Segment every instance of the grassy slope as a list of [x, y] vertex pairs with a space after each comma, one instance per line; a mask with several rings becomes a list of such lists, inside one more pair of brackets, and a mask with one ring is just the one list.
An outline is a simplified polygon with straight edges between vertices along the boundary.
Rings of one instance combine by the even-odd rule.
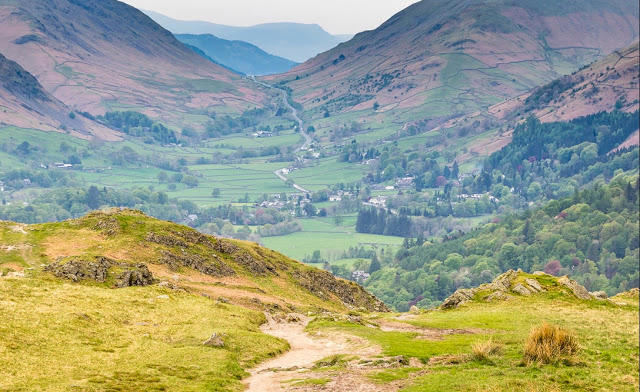
[[[213, 391], [241, 391], [240, 379], [246, 375], [243, 369], [264, 358], [286, 350], [287, 342], [260, 333], [258, 326], [265, 320], [261, 313], [231, 305], [217, 304], [206, 298], [155, 287], [114, 290], [88, 285], [76, 285], [45, 278], [0, 279], [0, 316], [3, 321], [0, 331], [0, 375], [0, 391], [67, 391], [71, 388], [88, 391], [109, 390], [133, 391], [150, 390]], [[203, 347], [202, 343], [214, 332], [227, 333], [226, 348]]]
[[[243, 389], [240, 381], [246, 374], [244, 369], [287, 348], [286, 342], [261, 333], [258, 328], [265, 320], [261, 311], [269, 308], [281, 311], [323, 309], [345, 311], [343, 303], [326, 288], [315, 288], [324, 291], [323, 299], [303, 287], [305, 277], [312, 269], [276, 253], [253, 244], [236, 241], [209, 240], [213, 243], [237, 248], [237, 252], [213, 250], [191, 229], [168, 222], [154, 220], [134, 211], [112, 212], [94, 213], [82, 219], [41, 225], [23, 226], [8, 222], [0, 222], [0, 275], [18, 271], [27, 277], [0, 277], [0, 376], [0, 391], [67, 390], [72, 386], [85, 390], [145, 390], [234, 391]], [[155, 278], [175, 282], [184, 292], [155, 285], [111, 290], [110, 284], [91, 281], [75, 284], [57, 279], [42, 271], [41, 266], [62, 258], [76, 256], [85, 259], [99, 254], [124, 263], [147, 263]], [[184, 266], [170, 269], [161, 262], [166, 251], [192, 258], [202, 257], [212, 263], [211, 255], [215, 255], [234, 271], [234, 275], [221, 277], [202, 274]], [[260, 265], [276, 268], [266, 273], [252, 273], [237, 260], [240, 253], [249, 253]], [[202, 343], [214, 332], [227, 334], [224, 348], [203, 347]], [[186, 241], [187, 245], [169, 246], [146, 240], [148, 233]], [[323, 278], [308, 274], [317, 283]], [[221, 302], [211, 300], [220, 297], [228, 299]]]
[[[428, 365], [420, 373], [411, 373], [417, 369], [406, 368], [383, 371], [371, 377], [383, 383], [398, 379], [404, 380], [404, 392], [453, 390], [461, 391], [633, 391], [638, 389], [638, 297], [613, 297], [614, 303], [593, 300], [585, 301], [577, 299], [557, 287], [554, 279], [537, 278], [550, 291], [527, 298], [519, 296], [509, 301], [489, 303], [473, 302], [453, 310], [433, 310], [399, 320], [393, 314], [371, 319], [373, 323], [391, 320], [432, 331], [457, 329], [439, 339], [423, 339], [415, 332], [385, 332], [379, 329], [341, 322], [317, 321], [310, 326], [310, 330], [340, 331], [357, 335], [381, 346], [383, 355], [402, 355], [419, 358]], [[579, 354], [568, 361], [547, 365], [522, 366], [523, 344], [531, 328], [545, 322], [564, 327], [576, 333], [581, 348]], [[474, 361], [471, 356], [473, 343], [490, 339], [504, 346], [503, 353], [487, 362]]]

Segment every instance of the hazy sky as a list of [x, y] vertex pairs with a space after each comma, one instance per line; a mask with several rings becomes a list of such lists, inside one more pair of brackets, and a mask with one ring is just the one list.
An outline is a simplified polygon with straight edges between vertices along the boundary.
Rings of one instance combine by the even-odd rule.
[[197, 20], [229, 25], [242, 26], [248, 26], [263, 23], [278, 22], [316, 23], [332, 34], [355, 33], [366, 30], [374, 29], [399, 11], [419, 0], [120, 0], [137, 8], [155, 11], [179, 20]]

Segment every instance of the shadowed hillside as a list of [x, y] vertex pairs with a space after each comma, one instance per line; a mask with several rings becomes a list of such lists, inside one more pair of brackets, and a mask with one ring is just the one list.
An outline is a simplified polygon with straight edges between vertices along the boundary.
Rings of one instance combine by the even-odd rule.
[[17, 63], [6, 58], [0, 52], [0, 103], [2, 114], [0, 120], [3, 125], [12, 125], [24, 128], [36, 128], [48, 131], [68, 132], [77, 137], [88, 139], [92, 136], [97, 136], [105, 140], [119, 140], [117, 133], [110, 129], [80, 116], [76, 116], [71, 109], [45, 91], [38, 81]]
[[0, 50], [9, 58], [22, 64], [52, 94], [71, 108], [95, 114], [102, 114], [110, 110], [125, 108], [136, 108], [150, 115], [175, 121], [188, 113], [204, 113], [220, 110], [240, 110], [263, 103], [264, 95], [229, 71], [206, 60], [189, 50], [166, 31], [137, 9], [113, 0], [99, 1], [55, 0], [44, 3], [34, 0], [20, 1], [2, 0], [0, 4]]

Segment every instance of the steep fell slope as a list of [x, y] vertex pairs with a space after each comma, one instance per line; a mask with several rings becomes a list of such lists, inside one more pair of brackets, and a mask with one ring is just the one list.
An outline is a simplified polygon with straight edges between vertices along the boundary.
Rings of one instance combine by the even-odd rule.
[[104, 140], [116, 140], [120, 138], [116, 132], [81, 116], [73, 115], [71, 109], [45, 91], [38, 81], [18, 64], [6, 58], [0, 52], [0, 109], [2, 113], [0, 117], [0, 126], [11, 125], [24, 128], [36, 128], [48, 131], [55, 131], [62, 132], [66, 130], [75, 136], [87, 139], [95, 135]]
[[272, 81], [286, 83], [294, 92], [294, 99], [309, 109], [328, 110], [331, 114], [345, 111], [370, 110], [377, 101], [382, 111], [395, 110], [396, 115], [402, 114], [408, 118], [444, 116], [470, 112], [518, 95], [539, 85], [571, 72], [636, 40], [638, 36], [638, 3], [630, 0], [603, 1], [570, 0], [565, 2], [512, 0], [487, 1], [483, 0], [423, 0], [399, 13], [375, 30], [359, 34], [351, 40], [295, 68], [289, 73], [267, 78]]
[[494, 106], [488, 112], [499, 118], [506, 118], [515, 114], [534, 115], [543, 122], [566, 121], [603, 111], [610, 111], [616, 108], [630, 112], [638, 109], [640, 72], [640, 60], [639, 45], [637, 41], [631, 45], [614, 52], [608, 56], [589, 65], [572, 74], [561, 78], [538, 88], [524, 95]]
[[237, 110], [261, 104], [265, 97], [250, 84], [242, 81], [240, 77], [204, 59], [191, 51], [139, 10], [114, 0], [52, 0], [45, 3], [34, 0], [19, 1], [1, 0], [0, 8], [0, 50], [9, 58], [21, 64], [40, 81], [44, 88], [70, 107], [95, 114], [124, 107], [143, 108], [148, 114], [174, 119], [187, 112], [206, 114], [207, 110]]

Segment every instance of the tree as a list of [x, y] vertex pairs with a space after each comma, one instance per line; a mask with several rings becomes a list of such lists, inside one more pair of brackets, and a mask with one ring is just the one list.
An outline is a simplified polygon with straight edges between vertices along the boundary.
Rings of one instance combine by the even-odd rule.
[[219, 188], [214, 188], [211, 193], [211, 196], [214, 198], [219, 198], [221, 194], [221, 192]]
[[459, 167], [457, 161], [454, 161], [451, 173], [452, 178], [457, 180], [459, 175]]
[[342, 215], [338, 215], [338, 214], [334, 216], [334, 221], [336, 225], [336, 226], [340, 226], [344, 221], [344, 217]]
[[167, 181], [168, 180], [168, 176], [166, 172], [162, 171], [161, 171], [157, 174], [157, 178], [160, 183], [163, 183]]
[[374, 254], [372, 257], [371, 262], [369, 268], [369, 273], [371, 274], [381, 269], [382, 267], [380, 262], [377, 256], [378, 255], [374, 253]]
[[316, 215], [316, 207], [311, 204], [312, 203], [307, 203], [304, 207], [303, 209], [307, 216], [311, 217]]
[[533, 242], [535, 238], [535, 234], [533, 229], [531, 226], [531, 220], [527, 219], [523, 227], [522, 234], [524, 236], [524, 240], [527, 244], [531, 245]]
[[26, 155], [27, 154], [30, 152], [31, 147], [29, 143], [30, 142], [24, 141], [16, 148], [16, 152], [17, 152], [20, 154]]
[[374, 102], [373, 106], [373, 110], [376, 111], [379, 109], [380, 105], [377, 101], [375, 102]]
[[186, 176], [182, 179], [181, 183], [185, 184], [186, 185], [190, 188], [195, 188], [198, 186], [199, 182], [199, 181], [196, 177], [192, 176]]
[[87, 205], [93, 210], [97, 209], [100, 205], [100, 196], [98, 188], [96, 186], [92, 185], [89, 189], [87, 195]]
[[443, 176], [439, 176], [436, 178], [435, 185], [438, 187], [442, 187], [446, 185], [447, 183], [447, 181], [445, 177]]
[[550, 275], [557, 276], [558, 276], [559, 273], [561, 268], [561, 263], [557, 260], [552, 260], [546, 264], [544, 268], [544, 272]]

